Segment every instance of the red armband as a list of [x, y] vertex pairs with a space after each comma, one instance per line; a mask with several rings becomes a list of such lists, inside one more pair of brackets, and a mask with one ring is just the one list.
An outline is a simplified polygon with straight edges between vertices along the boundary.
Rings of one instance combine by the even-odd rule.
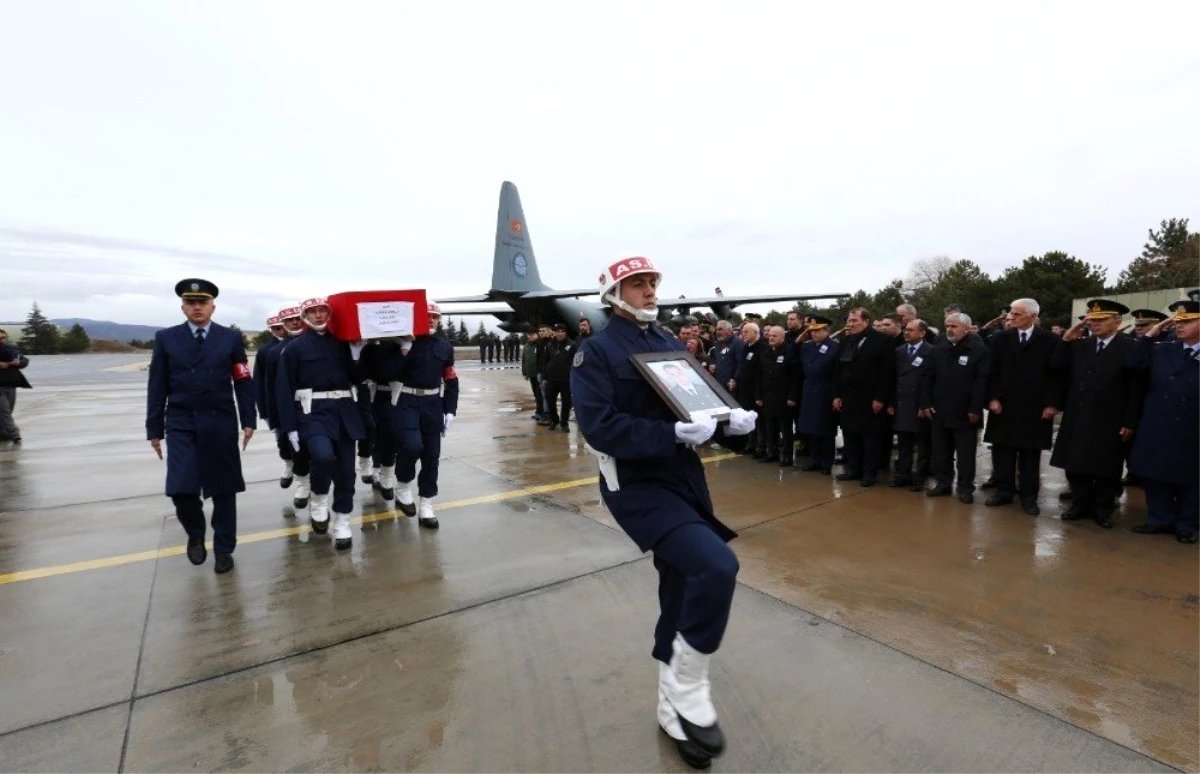
[[443, 367], [442, 376], [443, 381], [449, 381], [458, 378], [453, 364]]
[[242, 362], [234, 363], [232, 370], [232, 377], [235, 381], [239, 381], [251, 378], [251, 372], [246, 363]]

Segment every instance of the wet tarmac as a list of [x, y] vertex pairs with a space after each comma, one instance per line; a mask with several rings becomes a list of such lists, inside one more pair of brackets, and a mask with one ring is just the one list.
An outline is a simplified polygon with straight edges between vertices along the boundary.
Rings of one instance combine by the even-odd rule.
[[[594, 465], [579, 436], [536, 429], [518, 369], [463, 363], [461, 413], [444, 445], [439, 531], [423, 531], [359, 484], [353, 549], [335, 553], [328, 538], [311, 535], [277, 482], [279, 463], [265, 428], [243, 457], [248, 491], [239, 497], [237, 568], [225, 577], [190, 565], [182, 554], [184, 536], [162, 491], [164, 468], [143, 439], [144, 355], [44, 359], [17, 403], [25, 444], [0, 453], [0, 768], [9, 771], [421, 770], [426, 771], [686, 771], [655, 724], [656, 666], [649, 656], [656, 601], [654, 567], [615, 526], [599, 500]], [[1040, 519], [1010, 507], [993, 509], [876, 486], [870, 489], [709, 449], [706, 465], [718, 512], [742, 534], [733, 544], [742, 566], [729, 632], [713, 666], [714, 693], [730, 745], [714, 771], [1197, 771], [1200, 567], [1196, 547], [1128, 532], [1144, 513], [1141, 490], [1129, 489], [1113, 531], [1059, 520], [1062, 473], [1046, 469]], [[980, 480], [987, 475], [987, 452], [980, 446]]]

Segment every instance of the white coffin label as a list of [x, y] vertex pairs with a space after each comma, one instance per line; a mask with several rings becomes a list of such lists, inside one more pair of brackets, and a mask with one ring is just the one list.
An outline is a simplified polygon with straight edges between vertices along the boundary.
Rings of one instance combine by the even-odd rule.
[[359, 302], [357, 306], [360, 335], [363, 339], [396, 336], [413, 335], [413, 302], [389, 301], [387, 302]]

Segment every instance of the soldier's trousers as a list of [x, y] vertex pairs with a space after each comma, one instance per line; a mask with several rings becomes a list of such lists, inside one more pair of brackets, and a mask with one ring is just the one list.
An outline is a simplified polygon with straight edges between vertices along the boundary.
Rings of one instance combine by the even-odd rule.
[[319, 495], [328, 494], [333, 489], [332, 511], [339, 513], [350, 513], [353, 509], [353, 501], [355, 481], [355, 440], [342, 428], [340, 437], [336, 439], [321, 435], [310, 436], [304, 443], [311, 458], [311, 493]]
[[[232, 553], [236, 545], [236, 494], [225, 494], [211, 496], [213, 504], [212, 515], [213, 541], [214, 551], [218, 553]], [[207, 526], [200, 495], [171, 495], [176, 511], [177, 518], [190, 539], [205, 540]]]
[[1018, 493], [1021, 501], [1036, 500], [1040, 486], [1040, 471], [1041, 449], [1037, 447], [1028, 448], [1016, 447], [993, 444], [992, 452], [994, 468], [993, 477], [997, 494], [1011, 496]]
[[654, 564], [659, 573], [659, 590], [660, 614], [655, 630], [653, 657], [668, 664], [673, 654], [672, 643], [677, 631], [693, 648], [709, 655], [718, 649], [727, 626], [739, 567], [736, 555], [708, 524], [688, 523], [669, 531], [653, 548]]
[[1143, 478], [1142, 482], [1144, 487], [1148, 512], [1146, 521], [1147, 525], [1156, 528], [1173, 528], [1178, 535], [1196, 535], [1200, 530], [1200, 486], [1195, 484], [1188, 486]]
[[1110, 517], [1116, 506], [1116, 500], [1120, 496], [1122, 487], [1120, 478], [1098, 477], [1067, 471], [1066, 476], [1073, 494], [1071, 510], [1086, 518]]
[[361, 458], [373, 458], [374, 454], [374, 448], [377, 441], [377, 427], [374, 421], [368, 422], [364, 420], [364, 426], [365, 434], [363, 439], [357, 441], [357, 456]]
[[[895, 475], [900, 478], [922, 481], [929, 475], [931, 468], [932, 440], [929, 432], [901, 432], [897, 433], [898, 439], [897, 443], [898, 453]], [[916, 451], [916, 467], [914, 472], [914, 447]]]
[[[546, 413], [550, 419], [563, 425], [567, 424], [572, 406], [572, 399], [569, 381], [547, 380], [546, 395]], [[558, 411], [558, 404], [560, 394], [562, 406], [560, 415]]]
[[[418, 396], [419, 406], [402, 405], [401, 410], [409, 414], [397, 423], [402, 426], [395, 429], [395, 437], [397, 448], [396, 474], [399, 481], [405, 483], [417, 478], [419, 497], [431, 498], [437, 497], [441, 435], [444, 425], [441, 396]], [[416, 465], [419, 460], [422, 468], [418, 476]]]
[[939, 425], [935, 421], [931, 428], [933, 459], [933, 470], [938, 488], [951, 487], [955, 482], [955, 470], [957, 466], [957, 493], [967, 493], [975, 491], [977, 428], [954, 429]]
[[311, 466], [310, 456], [304, 446], [298, 453], [293, 447], [287, 435], [276, 429], [276, 440], [280, 459], [293, 462], [293, 474], [297, 476], [306, 476], [310, 474]]

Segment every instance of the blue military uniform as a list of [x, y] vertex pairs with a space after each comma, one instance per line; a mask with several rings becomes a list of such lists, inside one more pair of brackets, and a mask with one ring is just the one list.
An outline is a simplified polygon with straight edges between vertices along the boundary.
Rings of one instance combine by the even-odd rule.
[[1148, 383], [1140, 427], [1134, 439], [1129, 465], [1130, 471], [1142, 479], [1145, 490], [1148, 512], [1146, 526], [1155, 531], [1172, 531], [1181, 536], [1195, 536], [1200, 528], [1200, 479], [1197, 474], [1200, 463], [1200, 362], [1194, 352], [1179, 341], [1159, 343], [1154, 339], [1144, 336], [1138, 339], [1126, 357], [1126, 367], [1148, 373]]
[[396, 342], [379, 340], [368, 343], [365, 347], [361, 359], [361, 366], [369, 387], [368, 392], [374, 392], [369, 404], [375, 427], [374, 447], [372, 451], [374, 465], [381, 469], [378, 484], [385, 499], [392, 500], [394, 484], [391, 479], [391, 471], [395, 468], [397, 451], [392, 416], [394, 410], [392, 389], [399, 382], [401, 361], [400, 347]]
[[839, 343], [831, 338], [827, 338], [819, 344], [813, 341], [805, 342], [800, 348], [800, 363], [804, 374], [798, 428], [800, 433], [809, 437], [813, 462], [809, 469], [818, 469], [825, 473], [829, 473], [834, 462], [835, 442], [838, 425], [837, 416], [832, 407], [833, 395], [833, 373], [839, 354]]
[[[418, 495], [423, 498], [435, 498], [438, 493], [438, 467], [446, 414], [456, 415], [459, 395], [459, 384], [454, 365], [454, 347], [445, 339], [435, 335], [422, 335], [415, 338], [409, 353], [400, 355], [398, 376], [403, 385], [396, 408], [392, 413], [392, 426], [397, 448], [397, 477], [402, 485], [408, 485], [414, 478], [418, 478]], [[417, 460], [422, 464], [419, 478], [416, 469]]]
[[[332, 335], [308, 330], [287, 344], [281, 354], [275, 392], [280, 431], [285, 436], [297, 430], [302, 448], [307, 450], [311, 463], [311, 488], [314, 495], [327, 495], [333, 486], [332, 511], [346, 515], [353, 509], [355, 442], [366, 436], [361, 413], [355, 397], [358, 368], [351, 355], [349, 345], [336, 339]], [[301, 404], [295, 397], [296, 390], [310, 389], [317, 393], [341, 393], [349, 397], [313, 399], [309, 413], [304, 413]]]
[[236, 494], [245, 490], [239, 446], [239, 428], [253, 428], [256, 424], [254, 389], [241, 334], [210, 321], [200, 342], [189, 322], [157, 332], [149, 368], [146, 427], [147, 439], [166, 439], [167, 457], [166, 495], [172, 498], [179, 519], [190, 539], [203, 541], [206, 528], [200, 497], [213, 499], [214, 550], [219, 554], [231, 554], [236, 544]]
[[592, 448], [615, 459], [618, 484], [601, 479], [599, 492], [617, 522], [642, 551], [653, 551], [659, 575], [660, 618], [656, 627], [653, 657], [667, 664], [676, 632], [701, 653], [713, 653], [720, 644], [727, 623], [738, 567], [737, 558], [725, 543], [737, 534], [716, 518], [700, 459], [692, 447], [676, 442], [675, 415], [629, 359], [630, 354], [645, 352], [686, 351], [682, 343], [652, 325], [646, 328], [615, 314], [604, 330], [584, 340], [575, 358], [570, 380], [579, 430]]

